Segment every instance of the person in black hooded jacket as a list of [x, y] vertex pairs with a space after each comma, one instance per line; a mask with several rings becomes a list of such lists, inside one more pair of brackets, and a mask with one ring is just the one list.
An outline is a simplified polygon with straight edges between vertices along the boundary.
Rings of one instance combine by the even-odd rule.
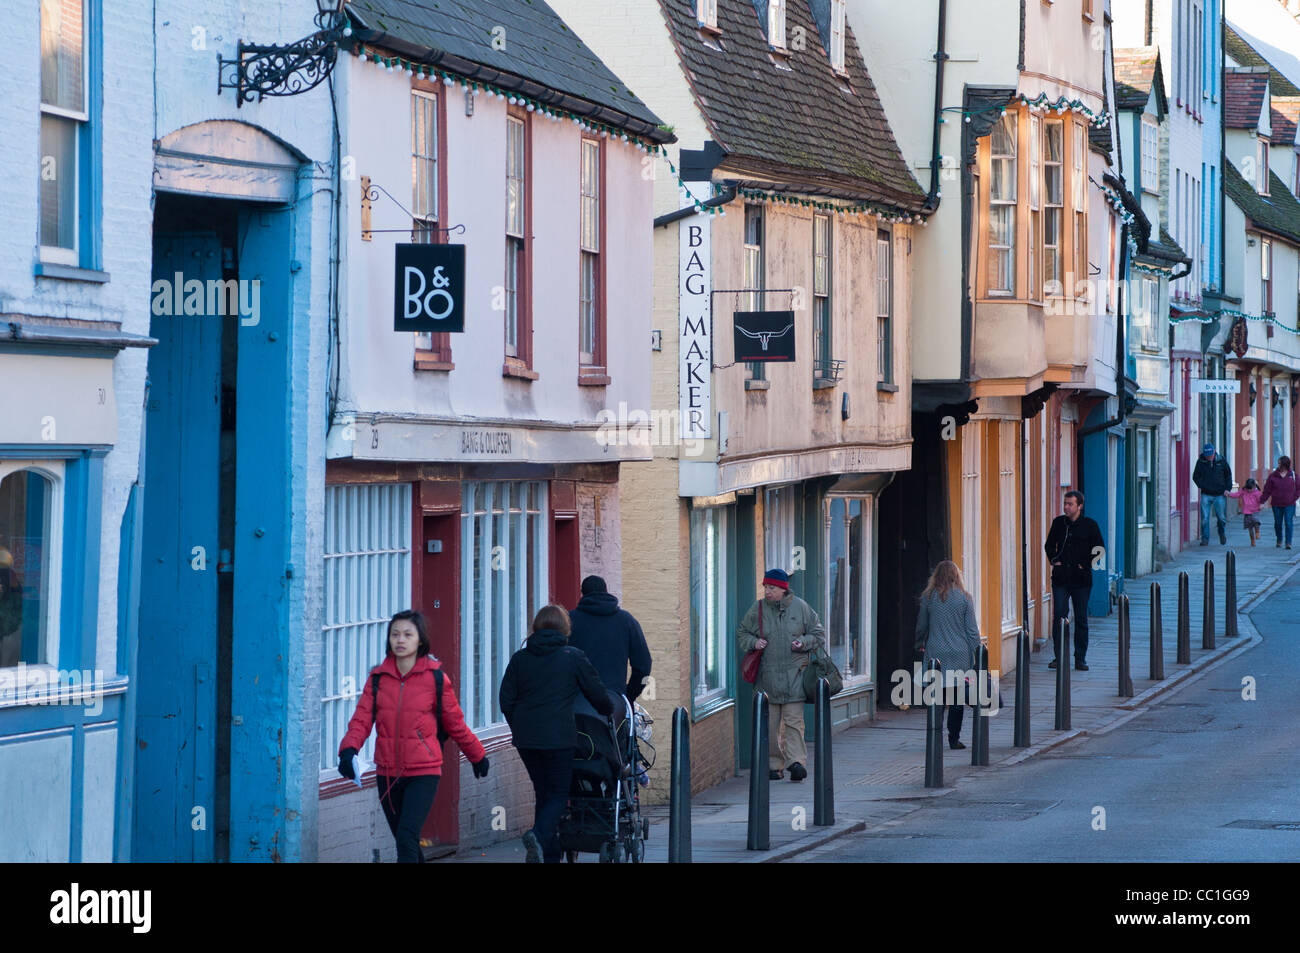
[[535, 825], [523, 835], [527, 863], [559, 863], [562, 857], [556, 826], [567, 802], [572, 775], [576, 726], [573, 714], [574, 701], [581, 693], [600, 714], [607, 716], [614, 712], [614, 702], [587, 656], [579, 649], [568, 645], [569, 617], [561, 606], [549, 605], [538, 611], [525, 646], [514, 654], [508, 664], [500, 688], [500, 706], [512, 732], [512, 742], [518, 750], [535, 790]]
[[[606, 582], [602, 577], [591, 575], [583, 580], [581, 586], [582, 597], [576, 608], [569, 613], [571, 629], [569, 644], [586, 653], [608, 690], [625, 695], [629, 701], [635, 701], [651, 671], [651, 658], [644, 634], [635, 617], [620, 607], [617, 597], [608, 592]], [[631, 668], [630, 680], [628, 674], [629, 663]]]

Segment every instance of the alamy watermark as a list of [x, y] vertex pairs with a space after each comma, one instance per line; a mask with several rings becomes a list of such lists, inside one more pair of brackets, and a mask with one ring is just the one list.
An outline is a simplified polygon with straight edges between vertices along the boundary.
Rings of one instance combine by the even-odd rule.
[[96, 716], [103, 712], [104, 674], [101, 670], [62, 670], [43, 665], [30, 665], [21, 661], [17, 666], [0, 670], [0, 705], [18, 703], [30, 705], [85, 705], [87, 715]]
[[175, 272], [172, 279], [156, 278], [151, 287], [152, 300], [151, 307], [153, 316], [195, 316], [216, 317], [239, 316], [241, 326], [250, 327], [260, 323], [260, 279], [185, 279], [183, 272]]
[[617, 411], [607, 408], [597, 412], [598, 425], [595, 435], [596, 441], [603, 446], [664, 447], [680, 446], [684, 455], [690, 457], [703, 456], [706, 442], [703, 438], [682, 438], [681, 415], [677, 408], [648, 410], [629, 407], [625, 401], [620, 401]]
[[985, 716], [995, 716], [1000, 710], [999, 699], [1000, 670], [988, 670], [986, 678], [981, 679], [978, 670], [924, 670], [918, 661], [911, 670], [897, 669], [890, 676], [892, 687], [890, 700], [898, 708], [951, 704], [981, 708]]

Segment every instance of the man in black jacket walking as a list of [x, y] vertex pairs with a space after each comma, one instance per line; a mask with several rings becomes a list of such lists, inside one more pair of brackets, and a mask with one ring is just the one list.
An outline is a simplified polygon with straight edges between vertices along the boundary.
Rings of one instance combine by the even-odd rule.
[[1049, 667], [1056, 668], [1060, 658], [1061, 623], [1067, 616], [1071, 603], [1074, 609], [1074, 652], [1076, 669], [1087, 671], [1086, 656], [1088, 644], [1088, 605], [1092, 584], [1092, 563], [1097, 556], [1104, 556], [1104, 542], [1098, 523], [1083, 515], [1084, 499], [1082, 492], [1071, 490], [1066, 492], [1063, 504], [1064, 514], [1053, 521], [1045, 545], [1045, 550], [1051, 566], [1053, 616], [1052, 625], [1054, 658]]
[[[581, 586], [582, 597], [575, 609], [570, 612], [571, 633], [569, 644], [585, 652], [609, 691], [622, 694], [630, 701], [635, 701], [651, 671], [651, 658], [643, 631], [635, 618], [619, 606], [618, 599], [607, 591], [607, 584], [602, 577], [591, 575], [583, 580]], [[630, 680], [628, 676], [629, 663], [631, 668]]]
[[1216, 518], [1220, 543], [1226, 545], [1226, 507], [1225, 494], [1232, 489], [1232, 477], [1231, 470], [1225, 459], [1216, 453], [1212, 443], [1206, 443], [1194, 469], [1193, 481], [1200, 491], [1200, 544], [1204, 546], [1209, 544], [1211, 510]]

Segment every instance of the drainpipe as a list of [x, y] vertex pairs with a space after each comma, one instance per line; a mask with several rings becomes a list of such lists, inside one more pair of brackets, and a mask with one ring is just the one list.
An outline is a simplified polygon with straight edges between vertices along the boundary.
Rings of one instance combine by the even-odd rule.
[[939, 191], [940, 161], [940, 129], [942, 117], [942, 103], [944, 66], [949, 57], [945, 49], [946, 17], [946, 0], [939, 0], [936, 51], [934, 58], [936, 64], [930, 189], [923, 207], [923, 211], [931, 212], [937, 209], [940, 201]]

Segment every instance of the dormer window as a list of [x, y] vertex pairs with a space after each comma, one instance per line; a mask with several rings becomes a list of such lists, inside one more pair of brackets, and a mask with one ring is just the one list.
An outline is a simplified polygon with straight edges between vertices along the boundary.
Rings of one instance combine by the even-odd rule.
[[778, 50], [785, 50], [786, 46], [785, 32], [786, 16], [785, 0], [768, 0], [767, 9], [768, 13], [767, 32], [768, 40], [771, 47]]
[[1258, 154], [1257, 169], [1258, 173], [1257, 184], [1257, 191], [1262, 195], [1269, 195], [1269, 142], [1261, 136], [1258, 140]]
[[697, 18], [698, 22], [701, 27], [716, 31], [718, 29], [717, 22], [717, 0], [696, 0]]
[[830, 43], [829, 58], [834, 71], [841, 74], [845, 73], [846, 0], [831, 0]]

